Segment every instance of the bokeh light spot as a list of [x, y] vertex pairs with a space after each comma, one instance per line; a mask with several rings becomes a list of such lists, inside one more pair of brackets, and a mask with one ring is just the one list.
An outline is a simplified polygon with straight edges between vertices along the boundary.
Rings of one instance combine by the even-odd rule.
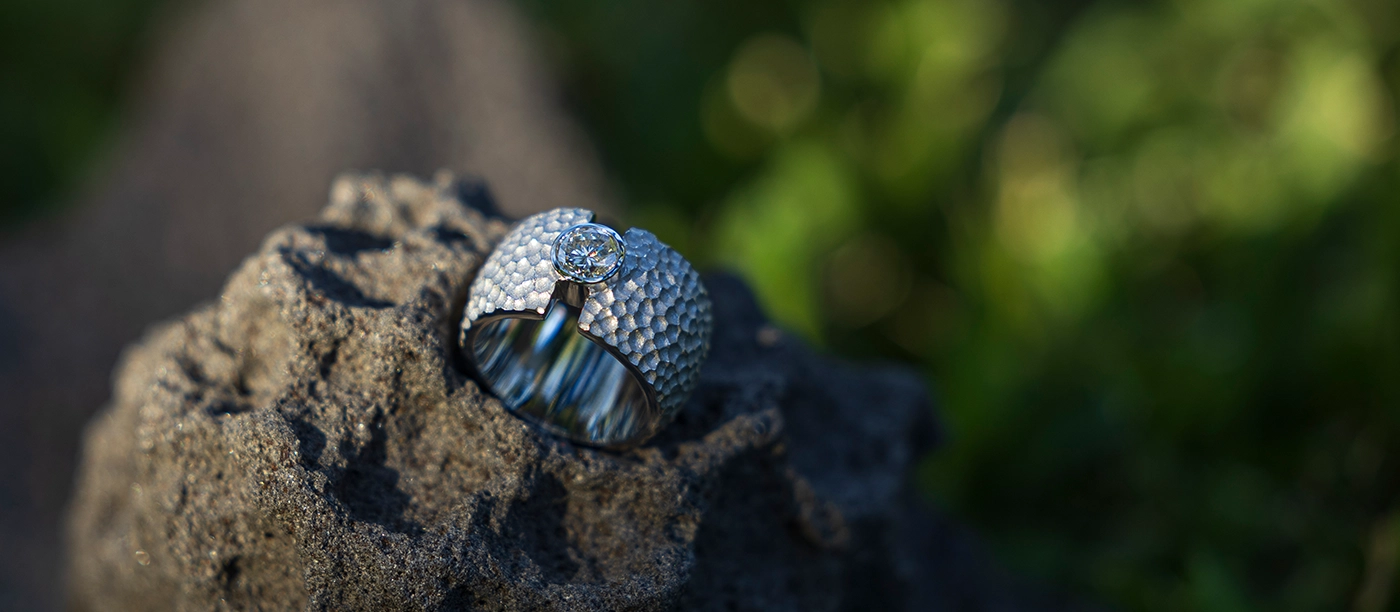
[[816, 67], [805, 47], [788, 37], [774, 34], [764, 34], [753, 37], [740, 46], [729, 68], [726, 83], [730, 99], [739, 115], [756, 125], [774, 132], [787, 132], [809, 116], [818, 101], [820, 82]]

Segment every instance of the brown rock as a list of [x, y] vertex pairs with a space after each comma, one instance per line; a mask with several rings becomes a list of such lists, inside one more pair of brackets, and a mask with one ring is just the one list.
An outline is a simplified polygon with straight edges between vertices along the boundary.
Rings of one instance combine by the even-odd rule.
[[[89, 428], [71, 521], [71, 579], [76, 609], [538, 610], [762, 609], [767, 610], [928, 609], [979, 588], [966, 568], [941, 577], [935, 560], [980, 567], [947, 530], [913, 508], [907, 486], [911, 464], [932, 439], [930, 412], [919, 379], [901, 370], [859, 367], [820, 357], [768, 327], [741, 283], [723, 275], [706, 279], [717, 309], [714, 348], [697, 391], [676, 423], [640, 450], [613, 453], [577, 447], [542, 433], [507, 412], [463, 374], [454, 340], [467, 282], [507, 226], [460, 201], [483, 197], [480, 187], [442, 175], [430, 185], [404, 178], [345, 177], [335, 184], [331, 204], [316, 223], [277, 230], [231, 277], [218, 300], [154, 331], [127, 353], [116, 379], [116, 396]], [[1000, 597], [989, 590], [972, 592], [974, 603]]]
[[0, 550], [0, 609], [30, 610], [59, 608], [59, 525], [82, 425], [110, 394], [110, 378], [119, 350], [155, 321], [174, 316], [216, 293], [228, 274], [275, 227], [313, 217], [325, 201], [325, 188], [345, 168], [380, 168], [428, 175], [443, 166], [489, 179], [502, 209], [514, 215], [565, 205], [607, 208], [601, 170], [576, 126], [566, 117], [532, 47], [529, 29], [510, 3], [496, 0], [297, 0], [218, 0], [195, 3], [170, 23], [131, 105], [126, 122], [98, 175], [64, 216], [12, 232], [0, 245]]

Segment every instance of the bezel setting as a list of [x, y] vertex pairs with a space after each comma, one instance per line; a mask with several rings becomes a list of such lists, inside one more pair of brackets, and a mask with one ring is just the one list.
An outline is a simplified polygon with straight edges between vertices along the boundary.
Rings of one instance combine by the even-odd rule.
[[602, 282], [613, 275], [621, 268], [626, 256], [626, 246], [623, 237], [610, 227], [595, 223], [583, 223], [569, 228], [559, 235], [552, 247], [552, 260], [557, 271], [565, 277], [580, 283], [590, 284]]

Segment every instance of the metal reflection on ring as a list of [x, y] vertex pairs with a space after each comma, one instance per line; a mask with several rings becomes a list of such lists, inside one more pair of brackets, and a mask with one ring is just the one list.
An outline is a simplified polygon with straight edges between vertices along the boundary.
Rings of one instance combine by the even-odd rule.
[[644, 230], [630, 229], [623, 235], [592, 222], [592, 213], [582, 209], [557, 209], [525, 219], [501, 241], [472, 282], [462, 328], [462, 344], [482, 383], [511, 410], [552, 432], [589, 445], [622, 448], [642, 443], [672, 420], [693, 387], [708, 349], [711, 324], [710, 301], [698, 275], [685, 259]]

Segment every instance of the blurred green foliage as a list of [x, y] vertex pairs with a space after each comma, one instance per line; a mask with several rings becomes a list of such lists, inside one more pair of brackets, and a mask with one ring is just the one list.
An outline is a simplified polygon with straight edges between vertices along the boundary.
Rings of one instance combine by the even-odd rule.
[[1396, 206], [1395, 108], [1400, 7], [1383, 0], [1170, 0], [1144, 3], [965, 0], [797, 0], [777, 3], [528, 1], [547, 26], [560, 65], [638, 223], [697, 259], [742, 270], [776, 319], [810, 339], [848, 354], [899, 358], [923, 364], [941, 398], [951, 442], [926, 462], [922, 480], [939, 501], [980, 530], [1009, 564], [1121, 609], [1151, 611], [1393, 610], [1400, 544], [1400, 210]]
[[[990, 541], [1007, 564], [1092, 599], [1138, 611], [1400, 610], [1400, 218], [1395, 127], [1400, 70], [1400, 6], [1389, 0], [1159, 0], [1152, 2], [989, 0], [793, 0], [759, 3], [730, 0], [521, 0], [544, 27], [544, 39], [637, 224], [650, 228], [698, 262], [735, 267], [751, 280], [770, 312], [791, 330], [841, 353], [919, 362], [934, 382], [951, 438], [920, 473], [928, 492]], [[42, 202], [81, 167], [107, 127], [128, 48], [154, 0], [127, 0], [69, 23], [32, 0], [6, 6], [2, 181], [19, 203]], [[72, 48], [43, 40], [70, 26]]]

